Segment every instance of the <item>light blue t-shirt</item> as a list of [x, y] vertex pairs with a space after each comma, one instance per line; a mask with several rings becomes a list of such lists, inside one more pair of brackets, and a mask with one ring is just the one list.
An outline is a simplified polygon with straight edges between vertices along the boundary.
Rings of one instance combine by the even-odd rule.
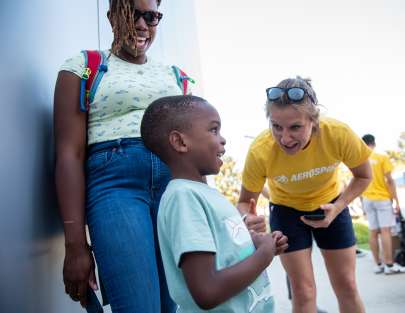
[[185, 313], [197, 312], [236, 313], [257, 312], [270, 313], [274, 312], [274, 302], [270, 287], [270, 283], [267, 271], [263, 271], [261, 275], [247, 288], [237, 295], [212, 310], [206, 311], [202, 310], [197, 306], [188, 290], [179, 262], [181, 257], [184, 253], [196, 251], [205, 251], [215, 253], [216, 270], [221, 270], [236, 264], [248, 257], [254, 252], [255, 248], [248, 231], [237, 209], [221, 194], [216, 190], [203, 183], [181, 179], [174, 179], [169, 184], [161, 199], [158, 216], [158, 233], [161, 252], [170, 294], [173, 299], [179, 306], [178, 312]]

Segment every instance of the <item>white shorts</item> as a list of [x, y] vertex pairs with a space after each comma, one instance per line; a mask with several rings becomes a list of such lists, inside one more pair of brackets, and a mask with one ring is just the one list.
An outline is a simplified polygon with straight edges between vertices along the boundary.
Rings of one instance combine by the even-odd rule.
[[369, 225], [369, 230], [375, 230], [381, 228], [391, 227], [395, 226], [395, 214], [394, 214], [391, 200], [369, 200], [363, 197], [363, 210], [365, 211]]

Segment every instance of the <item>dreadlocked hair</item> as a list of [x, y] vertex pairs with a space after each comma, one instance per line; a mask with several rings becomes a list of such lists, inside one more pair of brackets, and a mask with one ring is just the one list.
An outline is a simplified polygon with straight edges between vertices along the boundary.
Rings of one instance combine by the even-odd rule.
[[[131, 45], [131, 48], [136, 50], [137, 33], [136, 32], [135, 25], [134, 12], [135, 8], [132, 1], [124, 0], [110, 0], [110, 16], [113, 34], [114, 34], [114, 38], [111, 49], [112, 53], [117, 54], [121, 49], [124, 44]], [[156, 0], [158, 7], [162, 0]]]

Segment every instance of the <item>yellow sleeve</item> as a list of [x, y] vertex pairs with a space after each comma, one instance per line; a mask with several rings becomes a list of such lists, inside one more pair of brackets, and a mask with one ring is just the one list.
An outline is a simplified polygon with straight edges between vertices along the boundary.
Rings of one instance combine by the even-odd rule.
[[342, 162], [349, 168], [354, 168], [360, 165], [366, 161], [369, 157], [371, 155], [372, 151], [363, 141], [360, 137], [358, 137], [350, 127], [345, 124], [342, 129], [341, 142]]
[[266, 167], [263, 160], [259, 160], [254, 150], [250, 149], [247, 156], [244, 167], [242, 177], [242, 183], [243, 187], [249, 191], [254, 192], [261, 192], [265, 183], [266, 179]]
[[393, 166], [388, 156], [384, 156], [383, 161], [383, 168], [384, 174], [386, 174], [392, 172], [393, 168]]

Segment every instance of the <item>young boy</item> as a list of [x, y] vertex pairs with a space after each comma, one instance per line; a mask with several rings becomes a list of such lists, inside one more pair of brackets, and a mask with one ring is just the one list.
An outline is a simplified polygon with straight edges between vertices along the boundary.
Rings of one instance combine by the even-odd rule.
[[274, 302], [270, 290], [270, 283], [265, 269], [271, 262], [275, 254], [283, 252], [287, 247], [287, 238], [279, 232], [273, 235], [261, 233], [249, 233], [237, 209], [220, 193], [206, 184], [203, 176], [218, 173], [222, 164], [221, 158], [224, 153], [225, 140], [220, 134], [221, 121], [217, 111], [204, 99], [193, 96], [174, 96], [162, 98], [153, 102], [146, 110], [141, 125], [141, 133], [145, 146], [160, 157], [170, 167], [173, 177], [161, 199], [158, 216], [158, 233], [161, 252], [170, 294], [179, 307], [178, 312], [201, 312], [205, 310], [212, 312], [263, 312], [270, 313], [274, 311]]

